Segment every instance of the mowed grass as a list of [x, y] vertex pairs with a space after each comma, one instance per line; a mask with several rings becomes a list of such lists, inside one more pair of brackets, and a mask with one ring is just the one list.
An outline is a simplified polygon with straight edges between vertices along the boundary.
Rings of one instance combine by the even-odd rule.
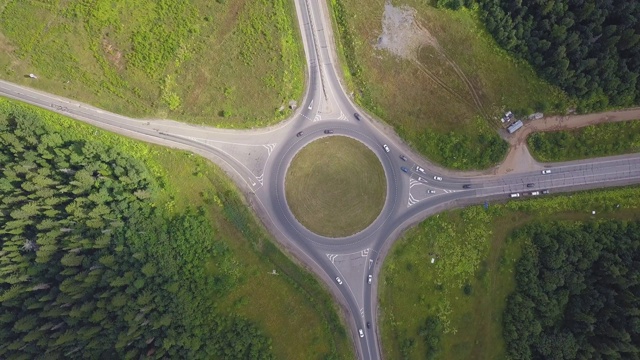
[[592, 125], [580, 129], [546, 132], [538, 132], [530, 135], [527, 141], [531, 154], [539, 161], [547, 162], [566, 161], [596, 157], [617, 155], [636, 152], [640, 151], [640, 119], [631, 121], [607, 123]]
[[[66, 1], [2, 0], [0, 4], [0, 75], [3, 79], [41, 89], [126, 115], [149, 118], [169, 118], [190, 122], [229, 127], [250, 127], [270, 124], [289, 116], [288, 102], [302, 97], [304, 66], [293, 0], [121, 0]], [[31, 73], [38, 75], [37, 80], [24, 77]]]
[[[385, 358], [394, 359], [505, 359], [505, 345], [502, 336], [502, 313], [508, 296], [515, 288], [514, 267], [521, 253], [522, 243], [510, 236], [514, 229], [533, 221], [573, 220], [594, 221], [601, 219], [640, 219], [640, 186], [575, 193], [569, 196], [557, 196], [490, 205], [488, 209], [478, 206], [442, 213], [429, 218], [407, 232], [392, 248], [383, 266], [381, 275], [380, 302], [382, 344]], [[443, 325], [439, 333], [424, 331], [427, 317], [437, 317]], [[426, 340], [433, 336], [439, 340], [430, 357]], [[592, 210], [598, 211], [595, 216], [591, 215]]]
[[[231, 249], [233, 261], [223, 264], [212, 264], [211, 268], [227, 267], [239, 281], [229, 292], [212, 301], [218, 311], [243, 316], [256, 323], [266, 336], [272, 339], [273, 352], [276, 359], [353, 359], [354, 354], [346, 331], [330, 295], [314, 276], [293, 262], [279, 250], [244, 202], [238, 190], [220, 168], [205, 159], [184, 151], [174, 150], [129, 139], [37, 108], [0, 98], [0, 106], [24, 106], [40, 114], [52, 126], [62, 132], [74, 132], [80, 136], [97, 140], [119, 149], [144, 162], [162, 187], [156, 205], [177, 214], [188, 209], [202, 208], [208, 216], [217, 240], [224, 242]], [[274, 269], [277, 275], [271, 274]]]
[[[404, 59], [376, 47], [381, 34], [385, 0], [331, 0], [336, 25], [339, 30], [336, 35], [343, 60], [344, 73], [358, 103], [391, 125], [412, 146], [430, 159], [445, 166], [460, 169], [487, 168], [502, 160], [508, 146], [496, 134], [501, 125], [499, 118], [507, 109], [526, 116], [535, 110], [565, 112], [568, 100], [561, 91], [540, 80], [527, 64], [513, 59], [497, 46], [478, 19], [476, 11], [466, 9], [455, 11], [436, 9], [426, 1], [408, 0], [401, 3], [416, 9], [415, 21], [437, 41], [437, 47], [426, 43], [413, 52], [413, 60]], [[408, 41], [406, 36], [401, 36], [402, 41]]]
[[286, 199], [290, 209], [300, 223], [314, 233], [329, 237], [345, 237], [356, 233], [364, 229], [376, 219], [384, 205], [386, 194], [386, 178], [379, 159], [368, 147], [356, 140], [342, 136], [329, 136], [315, 141], [307, 145], [295, 156], [288, 170], [285, 183]]

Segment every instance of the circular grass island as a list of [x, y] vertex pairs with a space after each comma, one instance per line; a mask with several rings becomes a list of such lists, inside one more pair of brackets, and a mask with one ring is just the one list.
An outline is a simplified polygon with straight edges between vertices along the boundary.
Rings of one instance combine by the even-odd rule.
[[291, 211], [298, 221], [309, 230], [321, 236], [337, 238], [350, 236], [366, 228], [376, 219], [384, 205], [386, 194], [386, 180], [383, 168], [377, 156], [361, 142], [345, 136], [328, 136], [315, 141], [307, 145], [294, 157], [287, 171], [285, 183], [286, 200]]

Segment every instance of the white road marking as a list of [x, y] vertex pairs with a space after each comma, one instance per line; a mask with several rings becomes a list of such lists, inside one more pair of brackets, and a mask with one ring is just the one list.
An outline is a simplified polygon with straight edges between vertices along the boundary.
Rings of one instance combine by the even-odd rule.
[[267, 150], [268, 151], [268, 155], [272, 154], [271, 153], [275, 148], [276, 144], [266, 144], [268, 145], [263, 145]]

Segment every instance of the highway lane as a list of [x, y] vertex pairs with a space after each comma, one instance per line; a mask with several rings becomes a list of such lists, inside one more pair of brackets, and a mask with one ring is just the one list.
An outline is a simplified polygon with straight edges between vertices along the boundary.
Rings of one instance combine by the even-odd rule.
[[[328, 37], [331, 22], [324, 3], [305, 0], [296, 0], [296, 10], [307, 61], [307, 85], [304, 99], [295, 114], [282, 124], [265, 129], [243, 131], [218, 129], [166, 121], [132, 119], [68, 99], [0, 81], [0, 95], [30, 103], [117, 133], [155, 143], [194, 151], [219, 164], [249, 196], [259, 213], [277, 238], [323, 279], [348, 312], [348, 322], [358, 356], [363, 359], [380, 359], [381, 351], [377, 336], [376, 301], [378, 273], [388, 248], [402, 230], [414, 223], [445, 209], [484, 201], [507, 200], [510, 193], [518, 192], [522, 194], [536, 190], [548, 189], [553, 192], [640, 183], [640, 154], [548, 165], [552, 174], [544, 175], [537, 170], [498, 176], [469, 177], [462, 173], [452, 176], [442, 176], [442, 181], [433, 180], [443, 172], [415, 155], [409, 155], [405, 163], [398, 155], [412, 153], [398, 138], [355, 106], [341, 84], [333, 43]], [[284, 194], [284, 179], [291, 159], [306, 144], [324, 136], [324, 129], [333, 129], [335, 135], [352, 137], [364, 143], [378, 156], [385, 171], [388, 185], [386, 201], [380, 215], [367, 229], [343, 239], [326, 238], [312, 233], [297, 222], [286, 205]], [[363, 270], [357, 266], [348, 266], [350, 261], [361, 261], [372, 266]], [[374, 274], [374, 283], [370, 286], [365, 282], [368, 274]], [[425, 174], [415, 171], [416, 163], [425, 168]], [[402, 173], [400, 166], [411, 168], [411, 174]], [[362, 122], [352, 116], [356, 111], [362, 114]], [[343, 285], [336, 284], [335, 276], [343, 278]], [[387, 154], [382, 147], [386, 143], [392, 151]], [[426, 189], [434, 189], [435, 195], [426, 195]], [[360, 253], [362, 257], [352, 256], [353, 260], [339, 260]], [[360, 339], [357, 329], [363, 329], [365, 336]], [[418, 176], [424, 179], [418, 184], [412, 182]], [[372, 329], [366, 329], [365, 322], [371, 322]], [[471, 189], [464, 189], [463, 184], [471, 184]], [[531, 188], [526, 188], [529, 183], [536, 184]], [[303, 136], [295, 136], [300, 131], [304, 132]], [[353, 174], [365, 178], [367, 174]]]

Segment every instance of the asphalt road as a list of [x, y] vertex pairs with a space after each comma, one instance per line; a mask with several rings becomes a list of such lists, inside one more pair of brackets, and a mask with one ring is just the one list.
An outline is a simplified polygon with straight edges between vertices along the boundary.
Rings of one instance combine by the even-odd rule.
[[[165, 120], [141, 120], [118, 115], [75, 101], [0, 80], [0, 95], [33, 104], [117, 133], [149, 142], [193, 151], [219, 164], [248, 195], [248, 199], [278, 241], [325, 281], [347, 312], [355, 347], [360, 359], [380, 359], [381, 352], [377, 330], [377, 280], [380, 266], [391, 244], [403, 229], [437, 212], [454, 207], [489, 201], [510, 199], [510, 194], [518, 193], [520, 199], [533, 196], [531, 192], [547, 190], [551, 193], [640, 183], [640, 154], [553, 164], [541, 164], [538, 168], [502, 176], [465, 176], [464, 172], [454, 177], [442, 175], [453, 173], [438, 168], [419, 158], [390, 131], [357, 109], [341, 85], [330, 26], [331, 22], [325, 1], [296, 0], [296, 8], [307, 61], [308, 83], [304, 100], [292, 118], [276, 126], [264, 129], [242, 131], [217, 129]], [[297, 222], [287, 206], [284, 194], [284, 180], [288, 166], [297, 151], [310, 142], [324, 136], [324, 129], [334, 129], [332, 136], [348, 136], [363, 142], [379, 157], [386, 174], [388, 187], [386, 201], [380, 215], [368, 228], [350, 237], [338, 239], [326, 238], [310, 232]], [[551, 169], [551, 174], [542, 174], [540, 168]], [[358, 111], [362, 118], [359, 122], [353, 115]], [[372, 275], [373, 284], [367, 284], [368, 275]], [[383, 144], [389, 145], [390, 153], [383, 150]], [[363, 329], [364, 337], [359, 336], [358, 329]], [[424, 172], [419, 172], [416, 166], [424, 167]], [[367, 174], [353, 174], [366, 179]], [[336, 277], [341, 277], [342, 284], [337, 284]], [[433, 176], [441, 176], [443, 180], [435, 180]], [[406, 162], [399, 157], [406, 154]], [[405, 166], [409, 172], [400, 171]]]

